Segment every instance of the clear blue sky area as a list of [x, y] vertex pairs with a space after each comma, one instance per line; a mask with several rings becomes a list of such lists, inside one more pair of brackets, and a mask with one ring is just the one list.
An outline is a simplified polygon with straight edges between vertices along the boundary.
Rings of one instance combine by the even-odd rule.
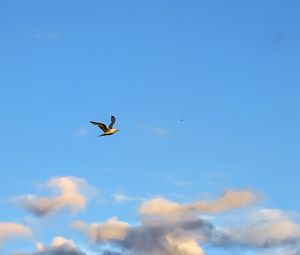
[[[50, 243], [53, 236], [64, 235], [75, 240], [80, 239], [70, 230], [62, 229], [61, 224], [69, 224], [70, 218], [90, 221], [104, 221], [112, 215], [131, 223], [137, 223], [139, 202], [115, 203], [111, 201], [114, 194], [119, 193], [144, 199], [159, 195], [178, 202], [191, 202], [209, 194], [213, 197], [227, 189], [251, 189], [263, 194], [265, 207], [288, 211], [299, 212], [300, 148], [300, 74], [300, 2], [295, 0], [211, 1], [153, 0], [149, 1], [59, 0], [2, 0], [0, 4], [0, 114], [1, 118], [0, 149], [1, 184], [0, 189], [0, 222], [14, 221], [23, 222], [24, 217], [33, 217], [39, 230], [39, 241]], [[38, 219], [10, 201], [13, 197], [33, 193], [44, 194], [36, 186], [36, 182], [44, 182], [54, 176], [74, 176], [83, 178], [98, 190], [94, 202], [89, 205], [87, 210], [78, 214], [53, 216], [51, 226], [48, 220]], [[92, 120], [109, 123], [111, 113], [117, 117], [116, 127], [121, 131], [110, 137], [96, 137], [102, 132], [88, 122]], [[34, 250], [33, 246], [28, 240], [10, 241], [2, 246], [3, 254], [19, 250]], [[212, 254], [235, 254], [234, 251], [219, 250]], [[245, 250], [238, 250], [236, 254], [260, 254]]]

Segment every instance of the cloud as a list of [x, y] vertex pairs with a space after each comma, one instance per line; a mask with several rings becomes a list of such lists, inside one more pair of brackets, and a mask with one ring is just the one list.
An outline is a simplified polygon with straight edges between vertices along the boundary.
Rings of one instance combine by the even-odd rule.
[[198, 202], [190, 205], [189, 207], [194, 210], [205, 213], [217, 213], [229, 210], [243, 207], [247, 206], [256, 202], [261, 198], [258, 194], [248, 190], [242, 191], [226, 190], [224, 193], [215, 200], [211, 202]]
[[[110, 219], [103, 223], [94, 223], [88, 224], [82, 221], [73, 222], [72, 226], [76, 229], [81, 231], [86, 234], [90, 241], [95, 244], [102, 244], [108, 242], [114, 247], [119, 247], [124, 253], [128, 252], [133, 254], [146, 255], [203, 255], [205, 254], [200, 244], [210, 239], [214, 239], [221, 238], [221, 234], [218, 233], [212, 224], [205, 220], [198, 218], [195, 214], [191, 214], [186, 217], [151, 217], [158, 212], [163, 212], [163, 214], [159, 213], [159, 216], [165, 216], [173, 215], [174, 212], [178, 213], [182, 207], [184, 212], [185, 206], [168, 201], [160, 198], [149, 201], [143, 204], [140, 210], [142, 218], [141, 225], [131, 227], [128, 223], [120, 221], [115, 217]], [[119, 254], [113, 251], [105, 251], [104, 254]], [[151, 208], [155, 210], [149, 214]], [[149, 209], [149, 202], [152, 204]], [[145, 215], [144, 209], [148, 212]]]
[[165, 128], [160, 127], [156, 127], [145, 125], [141, 125], [140, 128], [144, 130], [153, 135], [158, 136], [167, 136], [171, 134], [172, 132], [169, 130]]
[[[140, 226], [130, 226], [127, 223], [118, 221], [116, 219], [109, 220], [104, 223], [91, 224], [87, 224], [83, 222], [77, 222], [73, 223], [73, 227], [82, 230], [89, 238], [90, 242], [101, 244], [109, 241], [113, 247], [116, 246], [126, 253], [127, 252], [142, 255], [169, 255], [173, 254], [180, 255], [203, 255], [204, 252], [198, 243], [201, 239], [203, 240], [214, 231], [213, 227], [207, 222], [202, 220], [198, 220], [178, 222], [166, 222], [160, 221], [159, 224], [153, 223], [155, 224], [144, 223]], [[116, 254], [112, 250], [111, 252], [105, 251], [104, 254]], [[198, 233], [197, 238], [193, 235], [196, 231]], [[109, 223], [112, 221], [114, 225]]]
[[178, 180], [173, 182], [173, 186], [182, 187], [191, 186], [192, 184], [192, 182], [191, 181], [183, 180]]
[[121, 193], [117, 193], [113, 195], [113, 197], [114, 201], [120, 203], [132, 201], [137, 201], [142, 199], [132, 196], [125, 195]]
[[[299, 244], [300, 236], [299, 225], [293, 222], [290, 216], [279, 210], [269, 209], [261, 209], [253, 211], [247, 218], [241, 214], [235, 213], [236, 224], [231, 224], [227, 229], [218, 221], [218, 226], [203, 218], [203, 214], [214, 214], [211, 220], [218, 219], [220, 213], [233, 209], [241, 208], [249, 205], [260, 199], [259, 195], [251, 191], [239, 191], [227, 190], [214, 200], [208, 201], [200, 201], [186, 204], [176, 203], [160, 197], [152, 199], [143, 203], [140, 208], [141, 223], [135, 226], [119, 220], [115, 217], [110, 219], [103, 223], [95, 223], [89, 224], [82, 221], [73, 222], [73, 227], [85, 233], [92, 243], [102, 245], [108, 242], [111, 247], [117, 248], [117, 250], [104, 250], [103, 254], [115, 255], [120, 254], [159, 255], [204, 255], [203, 245], [208, 245], [228, 250], [234, 247], [238, 247], [252, 249], [273, 249], [277, 247], [284, 247], [292, 245]], [[288, 253], [290, 255], [297, 255], [298, 250], [296, 249]]]
[[164, 128], [154, 127], [150, 127], [149, 129], [152, 134], [159, 136], [163, 136], [170, 135], [171, 133], [171, 131]]
[[103, 250], [101, 253], [101, 255], [124, 255], [124, 253], [120, 252], [121, 251], [109, 250]]
[[127, 234], [128, 228], [129, 227], [128, 223], [120, 221], [115, 217], [112, 217], [105, 222], [103, 223], [98, 223], [86, 224], [85, 222], [81, 221], [76, 221], [72, 223], [73, 228], [83, 231], [87, 234], [90, 240], [94, 243], [95, 243], [112, 240], [123, 240]]
[[30, 252], [31, 253], [27, 253], [19, 252], [13, 254], [15, 255], [87, 255], [87, 254], [76, 247], [74, 242], [71, 240], [65, 239], [64, 237], [58, 236], [53, 239], [51, 244], [47, 247], [41, 243], [36, 244], [36, 251]]
[[232, 209], [243, 207], [249, 205], [253, 203], [259, 199], [259, 195], [251, 191], [242, 191], [226, 190], [223, 194], [216, 199], [212, 201], [201, 201], [193, 203], [187, 204], [179, 204], [165, 199], [160, 197], [152, 199], [144, 203], [140, 209], [141, 216], [166, 217], [181, 217], [193, 214], [204, 213], [218, 213]]
[[10, 239], [21, 237], [28, 237], [32, 235], [32, 230], [28, 227], [24, 225], [12, 222], [0, 222], [0, 244], [1, 244]]
[[296, 243], [300, 243], [300, 224], [294, 223], [290, 216], [277, 209], [261, 209], [252, 213], [247, 218], [243, 224], [235, 228], [231, 227], [231, 229], [227, 231], [228, 236], [236, 243], [258, 247], [273, 247], [292, 244]]
[[15, 198], [15, 201], [17, 204], [25, 208], [34, 214], [40, 217], [56, 212], [61, 209], [64, 208], [74, 213], [85, 208], [87, 203], [88, 197], [93, 191], [93, 188], [83, 179], [78, 178], [70, 176], [65, 177], [56, 177], [52, 178], [43, 186], [51, 189], [59, 193], [55, 196], [47, 196], [39, 197], [35, 195], [27, 195]]
[[269, 251], [264, 252], [257, 254], [260, 255], [300, 255], [300, 248], [298, 247], [299, 248], [295, 247], [291, 247], [293, 248], [284, 248], [272, 249]]
[[[86, 236], [92, 248], [97, 247], [97, 254], [108, 255], [119, 255], [123, 254], [138, 255], [205, 255], [204, 247], [208, 246], [229, 251], [235, 247], [259, 252], [263, 255], [276, 254], [299, 255], [300, 233], [300, 225], [294, 221], [294, 215], [275, 209], [262, 209], [252, 208], [245, 210], [232, 210], [245, 208], [260, 200], [261, 195], [249, 190], [226, 190], [213, 200], [201, 200], [189, 203], [181, 203], [170, 201], [160, 196], [143, 202], [139, 209], [140, 223], [133, 225], [120, 220], [116, 217], [112, 217], [103, 222], [96, 222], [74, 221], [71, 226]], [[78, 249], [73, 241], [57, 236], [48, 247], [38, 242], [35, 252], [29, 253], [19, 253], [14, 255], [88, 255], [82, 249]], [[73, 180], [67, 185], [58, 178], [53, 178], [46, 185], [57, 188], [59, 195], [53, 198], [61, 197], [67, 191], [72, 194], [78, 192], [78, 182]], [[75, 199], [76, 211], [78, 208], [77, 198]], [[232, 217], [229, 225], [226, 217]]]
[[159, 254], [168, 255], [174, 254], [179, 255], [203, 255], [204, 253], [200, 245], [201, 242], [208, 237], [212, 236], [215, 230], [210, 223], [200, 219], [195, 219], [191, 220], [171, 221], [164, 221], [160, 220], [155, 222], [143, 222], [141, 226], [135, 227], [131, 227], [128, 232], [128, 236], [123, 240], [116, 243], [126, 250], [132, 251], [134, 254], [151, 255], [155, 255]]
[[144, 203], [140, 209], [140, 211], [141, 215], [146, 216], [156, 216], [165, 217], [176, 216], [182, 214], [184, 214], [186, 207], [185, 205], [181, 205], [177, 203], [168, 200], [161, 197], [157, 197], [157, 198], [152, 199]]
[[76, 135], [81, 138], [85, 138], [87, 137], [89, 133], [87, 127], [81, 127], [76, 130]]
[[169, 235], [168, 236], [167, 234], [166, 239], [170, 247], [173, 247], [174, 251], [173, 255], [174, 254], [178, 254], [193, 255], [197, 254], [202, 255], [204, 255], [204, 252], [198, 244], [194, 239], [183, 236]]

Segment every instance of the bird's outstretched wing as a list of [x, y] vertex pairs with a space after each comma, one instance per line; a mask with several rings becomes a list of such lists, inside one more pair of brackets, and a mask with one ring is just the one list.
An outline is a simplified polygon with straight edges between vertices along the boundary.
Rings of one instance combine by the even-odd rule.
[[111, 116], [111, 122], [109, 126], [110, 129], [112, 129], [114, 124], [116, 120], [117, 119], [113, 116]]
[[108, 131], [109, 129], [105, 124], [98, 122], [90, 121], [90, 123], [96, 125], [104, 132]]

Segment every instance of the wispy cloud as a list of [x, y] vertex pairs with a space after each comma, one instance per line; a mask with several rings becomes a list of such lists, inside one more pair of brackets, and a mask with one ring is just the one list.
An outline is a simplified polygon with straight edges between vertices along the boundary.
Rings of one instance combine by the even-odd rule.
[[171, 131], [167, 129], [158, 127], [149, 127], [149, 131], [153, 134], [159, 136], [163, 136], [170, 135], [171, 133]]
[[300, 247], [282, 247], [280, 248], [276, 248], [272, 249], [269, 251], [265, 251], [258, 254], [259, 255], [300, 255]]
[[151, 126], [147, 125], [141, 125], [140, 127], [141, 129], [146, 131], [151, 134], [157, 136], [167, 136], [172, 134], [171, 130], [167, 129], [167, 128]]
[[64, 177], [56, 177], [52, 178], [46, 183], [43, 186], [52, 190], [58, 193], [58, 195], [50, 196], [44, 196], [42, 197], [34, 195], [26, 195], [15, 198], [14, 200], [16, 204], [21, 206], [25, 208], [36, 215], [41, 217], [56, 212], [61, 209], [66, 209], [72, 212], [76, 212], [85, 208], [90, 194], [94, 191], [94, 188], [92, 187], [83, 179], [78, 178], [70, 176]]
[[122, 193], [115, 193], [114, 195], [113, 193], [113, 198], [115, 202], [120, 203], [128, 202], [133, 201], [139, 201], [143, 199], [137, 197], [126, 195]]
[[28, 227], [22, 224], [17, 223], [13, 222], [0, 222], [0, 245], [6, 241], [10, 239], [21, 237], [28, 237], [32, 235], [32, 230]]
[[173, 186], [180, 187], [184, 187], [192, 185], [192, 182], [187, 180], [177, 180], [173, 182]]
[[224, 175], [224, 173], [208, 171], [207, 173], [203, 175], [204, 183], [209, 186], [224, 186], [224, 185], [228, 180], [228, 176]]
[[216, 199], [212, 201], [201, 201], [193, 203], [187, 204], [179, 204], [165, 199], [160, 197], [152, 199], [148, 201], [143, 204], [140, 210], [141, 215], [149, 216], [162, 217], [180, 217], [191, 214], [200, 213], [217, 213], [225, 211], [232, 209], [243, 207], [251, 204], [255, 202], [259, 199], [259, 195], [251, 191], [242, 191], [226, 190], [223, 194]]
[[76, 130], [76, 135], [81, 138], [85, 138], [87, 137], [89, 133], [87, 128], [85, 127], [81, 127]]

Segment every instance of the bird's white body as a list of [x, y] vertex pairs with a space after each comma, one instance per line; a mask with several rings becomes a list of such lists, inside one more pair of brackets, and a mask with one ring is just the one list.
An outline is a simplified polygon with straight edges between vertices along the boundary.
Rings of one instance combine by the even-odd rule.
[[119, 132], [119, 130], [112, 128], [114, 129], [110, 129], [104, 132], [102, 135], [111, 135], [117, 132], [118, 130]]

